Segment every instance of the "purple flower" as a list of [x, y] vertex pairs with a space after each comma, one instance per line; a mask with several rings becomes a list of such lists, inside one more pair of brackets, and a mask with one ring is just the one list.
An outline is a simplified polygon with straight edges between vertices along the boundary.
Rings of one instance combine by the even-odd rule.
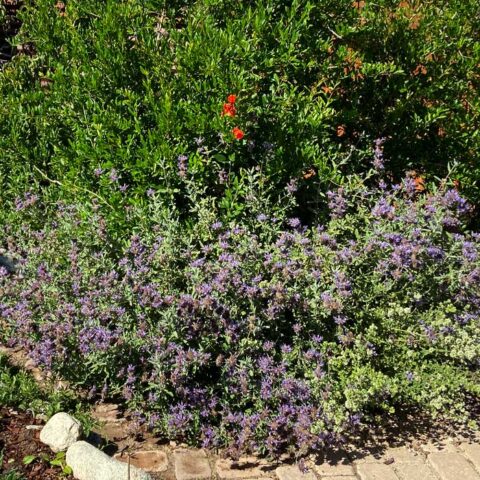
[[94, 398], [96, 396], [97, 390], [97, 388], [94, 384], [90, 390], [89, 390], [87, 394], [87, 398], [90, 400]]
[[343, 188], [340, 188], [336, 191], [328, 191], [327, 194], [328, 202], [328, 206], [330, 210], [330, 214], [332, 218], [342, 218], [345, 213], [347, 208], [347, 204], [346, 200], [343, 196], [344, 192]]
[[383, 146], [386, 140], [387, 139], [383, 137], [381, 138], [377, 138], [374, 143], [375, 143], [374, 155], [373, 164], [374, 168], [377, 172], [381, 172], [385, 169], [384, 163], [384, 159]]
[[461, 215], [469, 213], [471, 211], [471, 207], [469, 203], [462, 197], [460, 195], [457, 190], [451, 189], [446, 191], [441, 200], [443, 205], [444, 205], [448, 208], [457, 210], [457, 213]]
[[427, 247], [427, 253], [432, 259], [439, 260], [443, 259], [445, 255], [444, 251], [440, 248], [435, 246], [429, 246], [431, 247]]
[[298, 189], [298, 181], [295, 179], [291, 179], [287, 185], [286, 188], [287, 192], [291, 194], [295, 193]]
[[478, 256], [478, 252], [477, 247], [473, 242], [468, 241], [464, 241], [462, 247], [462, 254], [465, 259], [469, 262], [473, 262], [477, 260]]
[[27, 208], [36, 204], [39, 199], [38, 195], [34, 194], [30, 192], [26, 192], [23, 199], [17, 197], [15, 200], [15, 207], [17, 211], [23, 210]]
[[352, 426], [356, 426], [360, 424], [362, 416], [360, 413], [357, 413], [350, 416], [349, 421]]
[[381, 199], [376, 203], [371, 212], [374, 217], [379, 217], [383, 218], [392, 219], [393, 217], [394, 211], [394, 207], [390, 205], [388, 201], [385, 197], [381, 197]]
[[463, 326], [468, 324], [471, 322], [478, 322], [479, 318], [479, 314], [477, 313], [469, 313], [468, 312], [464, 313], [455, 315], [455, 319], [457, 323]]
[[216, 436], [214, 431], [212, 427], [208, 426], [203, 426], [202, 429], [202, 447], [205, 448], [211, 448], [215, 446], [216, 442]]
[[15, 200], [15, 207], [17, 211], [23, 210], [24, 208], [24, 204], [22, 200], [18, 196]]
[[404, 239], [404, 237], [402, 234], [396, 233], [387, 233], [383, 235], [385, 239], [392, 244], [397, 245], [401, 244]]
[[184, 432], [187, 428], [192, 419], [192, 415], [188, 412], [186, 403], [181, 402], [171, 407], [170, 412], [168, 423], [168, 427], [175, 433], [180, 434]]
[[301, 226], [301, 222], [300, 219], [296, 218], [291, 218], [287, 220], [287, 224], [291, 227], [297, 229]]
[[95, 176], [99, 177], [100, 176], [104, 173], [104, 169], [100, 168], [96, 168], [94, 171]]
[[113, 169], [110, 171], [109, 178], [112, 182], [117, 182], [119, 180], [119, 176], [117, 170], [115, 169]]
[[447, 228], [451, 228], [453, 229], [459, 227], [460, 223], [459, 219], [456, 218], [452, 216], [446, 215], [448, 216], [443, 217], [442, 221], [442, 225]]
[[321, 277], [321, 271], [317, 269], [313, 269], [311, 273], [313, 278], [316, 280], [319, 280]]
[[205, 264], [205, 258], [198, 258], [190, 263], [190, 266], [193, 268], [198, 268]]
[[271, 351], [274, 347], [274, 343], [271, 341], [265, 341], [263, 345], [264, 350], [268, 352], [269, 351]]
[[309, 472], [309, 468], [306, 464], [304, 458], [301, 458], [298, 462], [298, 467], [302, 474], [306, 474]]
[[188, 157], [185, 155], [179, 155], [177, 158], [177, 162], [178, 174], [181, 178], [185, 178], [187, 174], [188, 168]]
[[265, 373], [269, 371], [272, 365], [272, 361], [271, 357], [267, 356], [263, 356], [259, 358], [257, 362], [258, 366], [262, 372], [266, 372]]
[[404, 179], [402, 183], [406, 193], [410, 196], [414, 196], [415, 195], [417, 190], [417, 186], [415, 181], [412, 177], [408, 177]]
[[339, 295], [343, 297], [348, 297], [352, 295], [351, 288], [351, 282], [347, 278], [344, 272], [336, 271], [334, 273], [334, 283]]
[[84, 327], [79, 333], [79, 350], [85, 355], [96, 351], [103, 352], [107, 350], [116, 338], [118, 338], [118, 334], [112, 332], [103, 327], [97, 326], [99, 327]]

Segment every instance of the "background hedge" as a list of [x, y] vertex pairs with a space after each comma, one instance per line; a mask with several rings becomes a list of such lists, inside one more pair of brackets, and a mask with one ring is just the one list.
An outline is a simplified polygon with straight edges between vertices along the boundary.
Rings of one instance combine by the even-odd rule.
[[[375, 138], [385, 137], [384, 150], [394, 177], [410, 169], [427, 178], [446, 176], [459, 181], [465, 194], [475, 201], [479, 200], [479, 122], [480, 6], [476, 0], [353, 2], [349, 0], [234, 1], [228, 0], [169, 1], [135, 0], [124, 1], [70, 0], [64, 4], [46, 0], [26, 1], [19, 15], [24, 24], [19, 35], [12, 40], [19, 54], [0, 73], [0, 152], [1, 196], [8, 202], [31, 184], [52, 185], [50, 180], [62, 182], [60, 197], [99, 194], [118, 212], [122, 196], [130, 203], [143, 202], [147, 188], [154, 188], [168, 201], [189, 209], [178, 173], [178, 155], [186, 155], [189, 173], [209, 194], [219, 198], [224, 211], [235, 217], [242, 209], [242, 168], [256, 165], [266, 173], [269, 182], [282, 189], [291, 177], [306, 177], [302, 206], [312, 211], [318, 208], [318, 182], [342, 182], [348, 173], [368, 170]], [[233, 118], [220, 115], [228, 94], [237, 94], [237, 117]], [[112, 190], [108, 173], [115, 168], [129, 191]], [[236, 125], [246, 133], [244, 139], [238, 142], [230, 132]], [[229, 173], [229, 182], [218, 182], [218, 174]], [[95, 176], [95, 170], [101, 168], [108, 174]]]

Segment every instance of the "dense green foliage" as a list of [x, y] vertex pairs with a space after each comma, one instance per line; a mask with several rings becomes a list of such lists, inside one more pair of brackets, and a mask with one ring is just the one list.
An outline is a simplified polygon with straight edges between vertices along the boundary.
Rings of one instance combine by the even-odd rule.
[[[189, 209], [178, 172], [177, 156], [188, 155], [188, 173], [211, 194], [221, 199], [222, 209], [235, 216], [242, 207], [241, 168], [257, 165], [265, 171], [269, 181], [280, 188], [292, 177], [298, 177], [313, 167], [318, 174], [309, 178], [304, 205], [315, 205], [316, 181], [341, 180], [347, 172], [367, 170], [375, 137], [386, 137], [385, 152], [395, 175], [413, 167], [427, 176], [446, 176], [449, 164], [457, 164], [452, 177], [460, 179], [470, 198], [478, 199], [479, 95], [479, 3], [475, 0], [353, 2], [349, 0], [264, 0], [260, 1], [200, 0], [196, 1], [134, 0], [129, 1], [69, 0], [64, 8], [49, 0], [29, 0], [20, 14], [24, 23], [20, 35], [13, 40], [21, 52], [0, 74], [0, 171], [2, 198], [11, 200], [32, 183], [50, 184], [47, 178], [62, 182], [61, 197], [98, 194], [122, 216], [118, 207], [123, 195], [132, 203], [143, 201], [147, 188], [156, 188], [166, 200]], [[222, 116], [222, 106], [228, 94], [238, 95], [236, 118]], [[116, 169], [127, 192], [111, 189], [110, 169]], [[246, 133], [242, 141], [236, 140], [230, 132], [235, 125]], [[229, 182], [217, 181], [223, 170], [229, 175]], [[105, 169], [105, 175], [95, 176], [97, 168]]]

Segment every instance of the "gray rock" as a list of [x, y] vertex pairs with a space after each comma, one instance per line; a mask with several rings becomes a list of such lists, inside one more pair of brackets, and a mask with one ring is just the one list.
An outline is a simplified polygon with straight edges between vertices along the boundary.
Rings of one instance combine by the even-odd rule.
[[66, 413], [60, 412], [51, 417], [40, 433], [40, 441], [50, 447], [54, 452], [65, 451], [69, 446], [78, 441], [81, 435], [81, 423]]
[[84, 441], [78, 441], [68, 448], [66, 456], [66, 464], [72, 468], [74, 477], [79, 480], [151, 480], [151, 476], [142, 470], [122, 462], [113, 459], [92, 445]]

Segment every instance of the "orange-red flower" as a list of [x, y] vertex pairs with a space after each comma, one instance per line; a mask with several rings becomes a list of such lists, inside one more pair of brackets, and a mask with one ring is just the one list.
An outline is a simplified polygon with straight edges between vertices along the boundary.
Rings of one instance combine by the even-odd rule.
[[223, 106], [223, 115], [225, 116], [234, 117], [236, 113], [236, 109], [234, 105], [231, 103], [225, 103]]
[[244, 135], [245, 135], [243, 131], [239, 128], [238, 127], [234, 127], [232, 131], [233, 134], [236, 139], [239, 140], [243, 139]]
[[236, 95], [232, 94], [231, 94], [227, 97], [227, 101], [232, 104], [234, 104], [236, 101]]

